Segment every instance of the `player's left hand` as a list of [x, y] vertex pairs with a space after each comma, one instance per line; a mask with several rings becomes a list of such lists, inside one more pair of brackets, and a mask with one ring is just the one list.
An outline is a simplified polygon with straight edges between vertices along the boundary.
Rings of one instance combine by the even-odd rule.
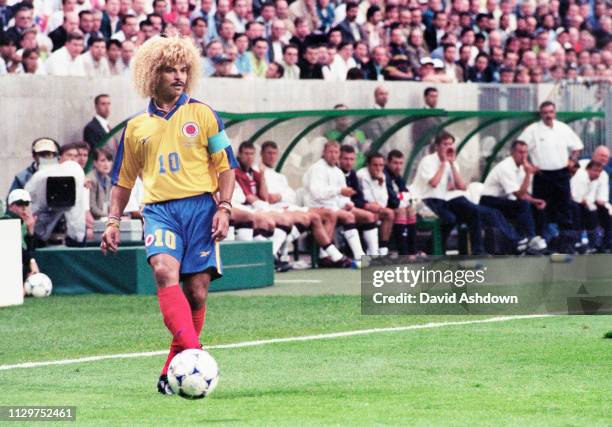
[[228, 233], [230, 216], [228, 212], [223, 209], [218, 209], [213, 218], [212, 225], [212, 238], [215, 240], [222, 240], [226, 238]]

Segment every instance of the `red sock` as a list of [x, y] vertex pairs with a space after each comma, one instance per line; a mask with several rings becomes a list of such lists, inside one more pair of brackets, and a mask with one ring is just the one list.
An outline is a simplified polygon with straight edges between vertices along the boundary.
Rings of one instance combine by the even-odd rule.
[[195, 331], [199, 338], [199, 336], [205, 322], [206, 311], [206, 307], [204, 306], [198, 310], [192, 311], [192, 319]]
[[[199, 338], [205, 319], [206, 308], [205, 306], [200, 309], [191, 312], [192, 316], [192, 320], [196, 334]], [[167, 375], [168, 367], [175, 355], [179, 353], [183, 348], [178, 344], [176, 339], [173, 339], [167, 359], [164, 365], [162, 370], [161, 375]]]
[[191, 310], [188, 302], [180, 286], [176, 285], [165, 288], [158, 289], [158, 298], [161, 311], [166, 325], [179, 345], [183, 348], [201, 348], [198, 337], [195, 331], [191, 315]]

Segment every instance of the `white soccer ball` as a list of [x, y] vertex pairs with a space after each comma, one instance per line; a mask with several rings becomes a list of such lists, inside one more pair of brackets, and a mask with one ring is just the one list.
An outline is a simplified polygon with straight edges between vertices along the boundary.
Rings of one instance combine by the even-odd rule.
[[46, 297], [50, 295], [52, 291], [52, 281], [46, 274], [42, 273], [35, 273], [27, 278], [25, 285], [25, 290], [26, 294], [36, 297]]
[[168, 370], [168, 381], [170, 386], [174, 393], [184, 398], [191, 399], [198, 399], [206, 397], [213, 391], [217, 384], [219, 379], [219, 372], [217, 363], [211, 355], [204, 350], [196, 349], [189, 349], [183, 351], [175, 356], [170, 363]]

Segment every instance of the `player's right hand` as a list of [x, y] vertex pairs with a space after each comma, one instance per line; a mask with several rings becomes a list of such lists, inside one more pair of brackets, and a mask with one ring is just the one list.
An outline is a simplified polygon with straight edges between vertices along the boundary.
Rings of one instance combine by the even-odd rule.
[[106, 254], [107, 250], [113, 252], [117, 252], [120, 241], [120, 230], [116, 227], [112, 226], [108, 226], [104, 232], [102, 237], [102, 241], [100, 247], [103, 253]]

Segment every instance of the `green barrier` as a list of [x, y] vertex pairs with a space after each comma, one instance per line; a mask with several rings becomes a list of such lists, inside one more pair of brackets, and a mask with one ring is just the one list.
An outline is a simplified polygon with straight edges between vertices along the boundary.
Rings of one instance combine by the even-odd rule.
[[[98, 248], [71, 248], [61, 247], [40, 249], [36, 251], [36, 259], [40, 269], [52, 279], [55, 295], [70, 295], [92, 293], [152, 295], [156, 293], [156, 288], [152, 273], [147, 261], [144, 246], [123, 247], [116, 253], [103, 256]], [[274, 285], [274, 266], [271, 247], [271, 242], [222, 242], [221, 247], [221, 256], [223, 267], [223, 277], [211, 283], [211, 291], [221, 291], [265, 287]]]

